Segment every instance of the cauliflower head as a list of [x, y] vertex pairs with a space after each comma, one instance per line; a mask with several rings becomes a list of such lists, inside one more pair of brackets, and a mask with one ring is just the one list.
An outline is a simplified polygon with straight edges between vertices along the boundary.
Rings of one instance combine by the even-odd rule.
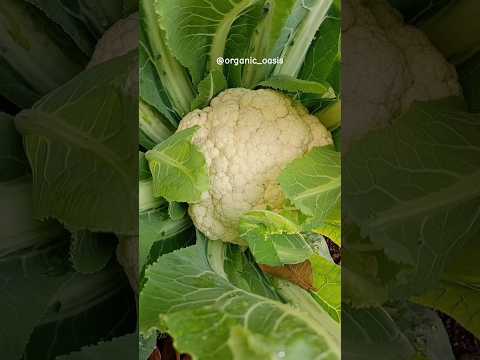
[[406, 25], [400, 15], [384, 0], [345, 0], [342, 6], [342, 32], [343, 52], [342, 56], [343, 100], [343, 117], [348, 120], [343, 122], [342, 131], [342, 142], [343, 150], [348, 150], [349, 144], [363, 135], [371, 129], [387, 126], [390, 121], [407, 110], [414, 101], [427, 101], [460, 94], [460, 87], [454, 67], [447, 62], [442, 55], [431, 43], [425, 34], [412, 26]]
[[241, 216], [247, 211], [254, 209], [281, 209], [285, 200], [277, 180], [283, 168], [291, 161], [303, 155], [314, 147], [332, 144], [331, 133], [300, 104], [283, 94], [272, 90], [250, 90], [237, 88], [224, 91], [211, 101], [210, 106], [187, 114], [180, 122], [179, 130], [200, 126], [192, 140], [204, 155], [209, 171], [210, 190], [204, 193], [200, 201], [189, 206], [189, 213], [196, 227], [211, 239], [242, 244], [238, 234], [238, 224]]

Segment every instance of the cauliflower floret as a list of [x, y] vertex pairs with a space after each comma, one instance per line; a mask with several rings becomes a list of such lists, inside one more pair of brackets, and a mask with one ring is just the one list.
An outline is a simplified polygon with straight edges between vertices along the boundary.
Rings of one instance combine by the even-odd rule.
[[454, 67], [449, 64], [421, 31], [405, 24], [399, 14], [384, 0], [345, 0], [343, 8], [342, 39], [343, 45], [342, 63], [343, 91], [343, 115], [345, 120], [342, 127], [342, 140], [343, 150], [347, 150], [350, 144], [370, 130], [388, 125], [390, 121], [407, 110], [414, 101], [426, 101], [460, 94], [460, 87]]
[[139, 28], [138, 30], [139, 17], [138, 13], [134, 13], [124, 19], [122, 19], [113, 24], [103, 35], [97, 44], [93, 55], [88, 65], [89, 68], [112, 59], [126, 54], [130, 51], [138, 47]]
[[[115, 23], [106, 31], [98, 42], [87, 68], [90, 68], [115, 58], [125, 55], [138, 47], [139, 27], [138, 29], [139, 17], [139, 13], [134, 13], [125, 18], [120, 20]], [[132, 66], [127, 80], [126, 87], [128, 93], [133, 97], [138, 98], [139, 88], [138, 63], [137, 66]]]
[[288, 163], [304, 154], [314, 147], [332, 144], [331, 135], [318, 119], [308, 113], [303, 106], [295, 102], [287, 96], [272, 90], [229, 89], [214, 98], [209, 107], [189, 113], [180, 121], [179, 130], [199, 126], [193, 140], [205, 157], [209, 171], [210, 188], [208, 192], [204, 193], [199, 203], [193, 204], [189, 207], [189, 212], [196, 227], [212, 240], [220, 240], [242, 244], [238, 234], [238, 222], [243, 213], [252, 209], [279, 208], [284, 204], [284, 198], [277, 179], [281, 171]]

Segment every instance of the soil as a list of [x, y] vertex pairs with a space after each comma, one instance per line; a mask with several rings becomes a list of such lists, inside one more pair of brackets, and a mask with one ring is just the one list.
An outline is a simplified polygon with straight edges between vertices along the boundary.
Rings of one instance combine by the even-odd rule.
[[480, 360], [480, 340], [461, 326], [455, 320], [444, 314], [439, 312], [439, 314], [443, 322], [451, 341], [452, 349], [457, 359], [462, 360]]

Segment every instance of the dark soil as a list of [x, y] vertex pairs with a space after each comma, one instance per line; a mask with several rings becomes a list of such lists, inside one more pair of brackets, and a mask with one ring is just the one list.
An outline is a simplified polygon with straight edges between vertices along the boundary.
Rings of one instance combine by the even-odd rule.
[[457, 359], [464, 360], [480, 360], [480, 340], [466, 330], [453, 319], [448, 316], [444, 314], [439, 312], [439, 314], [443, 322], [451, 341], [452, 349]]
[[152, 354], [148, 360], [191, 360], [191, 356], [184, 354], [178, 354], [173, 346], [173, 341], [170, 336], [164, 335], [166, 336], [160, 336], [157, 341], [157, 348]]

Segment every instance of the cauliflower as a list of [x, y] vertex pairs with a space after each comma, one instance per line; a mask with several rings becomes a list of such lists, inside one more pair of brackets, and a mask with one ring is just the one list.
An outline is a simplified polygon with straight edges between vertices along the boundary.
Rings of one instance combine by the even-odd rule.
[[91, 67], [117, 57], [124, 55], [138, 47], [139, 30], [138, 27], [139, 17], [138, 13], [134, 13], [126, 18], [118, 21], [109, 28], [98, 42], [93, 55], [87, 67]]
[[293, 160], [303, 155], [314, 147], [332, 144], [331, 133], [300, 104], [280, 93], [272, 90], [250, 90], [237, 88], [227, 90], [213, 99], [209, 107], [189, 113], [181, 121], [178, 130], [200, 126], [193, 140], [205, 157], [209, 172], [210, 186], [199, 202], [189, 207], [189, 212], [196, 227], [210, 239], [242, 244], [238, 234], [238, 225], [240, 217], [247, 211], [254, 209], [280, 209], [284, 204], [284, 197], [276, 179], [284, 167]]
[[346, 0], [343, 4], [342, 43], [343, 41], [342, 70], [344, 87], [343, 98], [343, 116], [349, 120], [344, 122], [342, 129], [343, 150], [347, 150], [351, 142], [363, 135], [371, 129], [385, 126], [393, 119], [408, 109], [412, 102], [438, 99], [443, 97], [459, 95], [461, 90], [454, 67], [449, 64], [421, 31], [411, 26], [405, 25], [400, 15], [395, 12], [385, 0]]
[[[109, 28], [98, 42], [87, 68], [90, 68], [97, 65], [118, 57], [125, 55], [138, 47], [139, 29], [138, 30], [139, 15], [138, 13], [134, 13], [126, 18], [118, 21]], [[133, 97], [138, 97], [139, 93], [139, 87], [138, 66], [133, 66], [130, 71], [129, 77], [127, 80], [126, 87], [129, 94]]]

